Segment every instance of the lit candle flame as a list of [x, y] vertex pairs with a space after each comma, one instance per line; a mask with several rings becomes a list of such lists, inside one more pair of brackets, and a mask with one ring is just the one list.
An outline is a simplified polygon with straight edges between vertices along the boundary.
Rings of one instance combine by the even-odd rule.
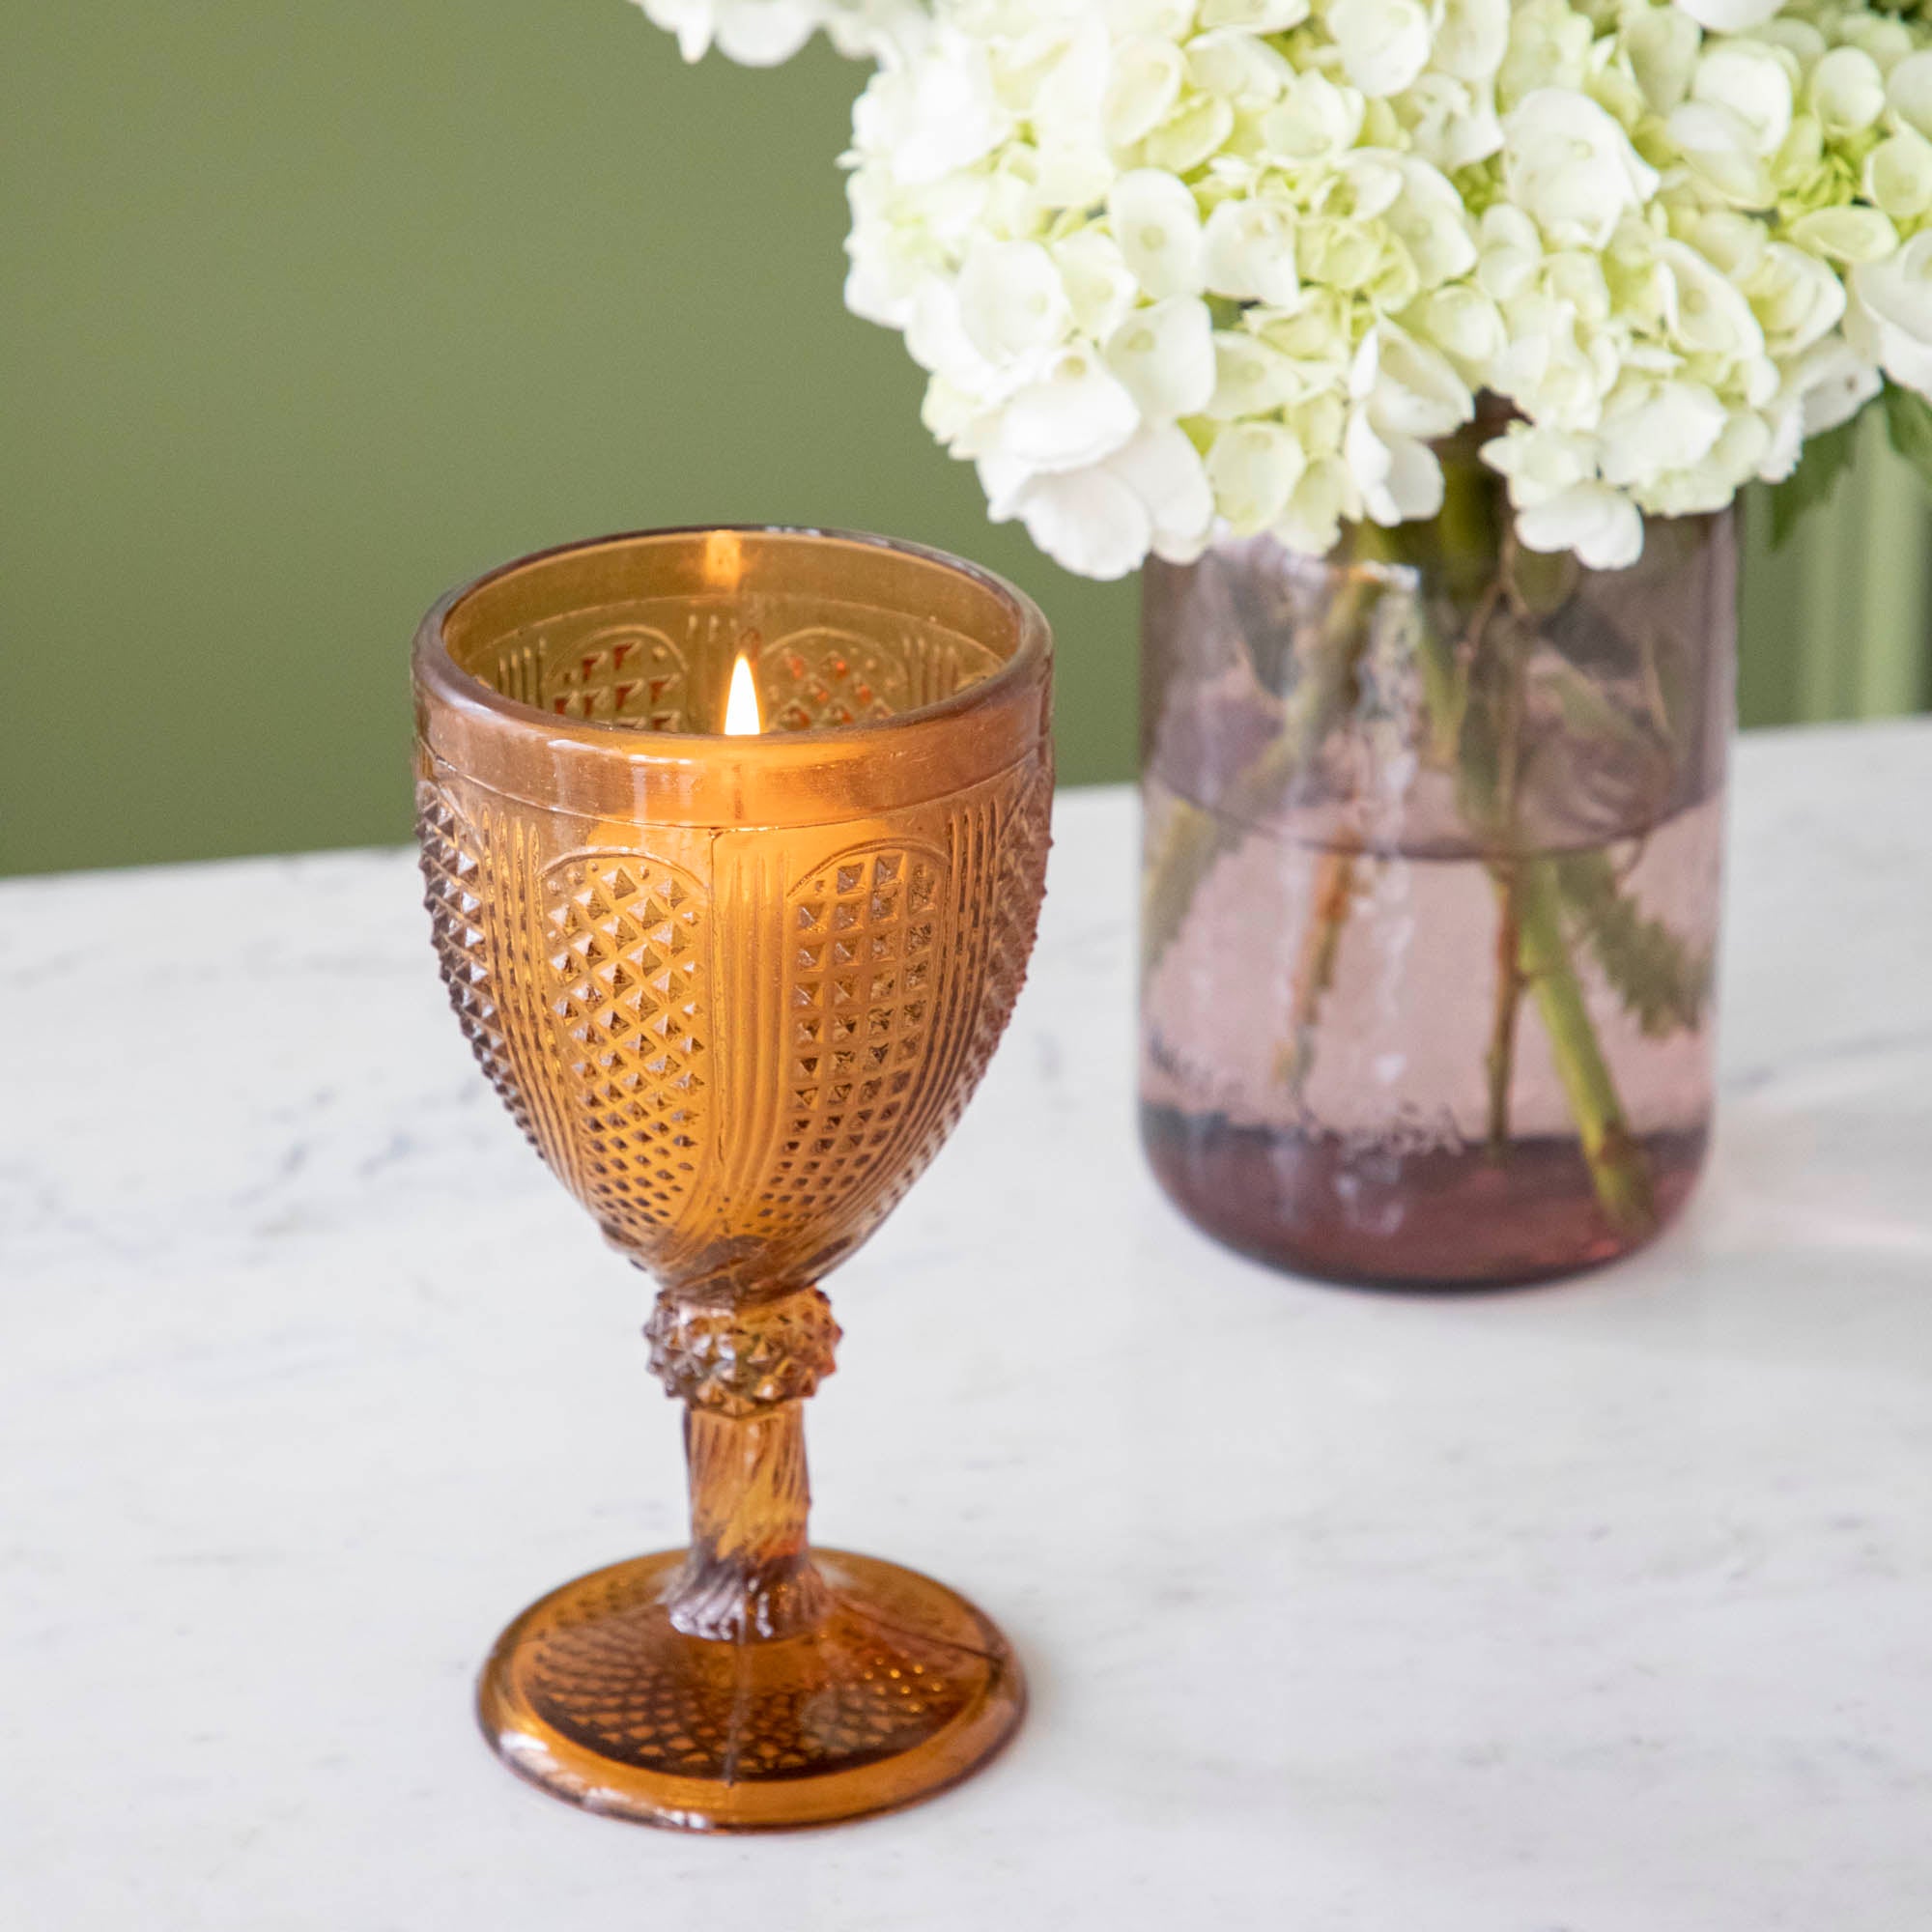
[[723, 729], [725, 735], [757, 735], [762, 728], [758, 698], [750, 660], [741, 653], [736, 661], [730, 682]]

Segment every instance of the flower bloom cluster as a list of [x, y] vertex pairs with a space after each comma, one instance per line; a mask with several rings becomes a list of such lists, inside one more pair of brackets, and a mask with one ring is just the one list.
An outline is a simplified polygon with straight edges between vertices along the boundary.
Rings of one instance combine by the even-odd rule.
[[922, 0], [639, 0], [651, 21], [675, 34], [685, 59], [696, 62], [714, 46], [733, 60], [749, 66], [774, 66], [788, 59], [822, 29], [842, 55], [902, 61], [924, 43], [930, 17]]
[[780, 59], [816, 28], [881, 64], [855, 107], [847, 303], [898, 331], [929, 377], [923, 420], [950, 452], [976, 463], [995, 519], [1020, 518], [1038, 546], [1076, 573], [1116, 578], [1152, 554], [1186, 561], [1218, 533], [1270, 532], [1301, 553], [1326, 553], [1345, 521], [1401, 522], [1435, 514], [1444, 485], [1432, 443], [1471, 421], [1486, 391], [1514, 412], [1483, 454], [1507, 479], [1522, 544], [1613, 569], [1640, 554], [1643, 519], [1721, 509], [1747, 481], [1787, 476], [1805, 440], [1847, 420], [1889, 380], [1932, 396], [1932, 22], [1847, 0], [641, 0], [694, 50]]

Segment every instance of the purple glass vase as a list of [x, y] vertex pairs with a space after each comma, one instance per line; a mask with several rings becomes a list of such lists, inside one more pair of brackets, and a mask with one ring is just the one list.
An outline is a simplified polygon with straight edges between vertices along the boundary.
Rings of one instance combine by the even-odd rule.
[[1187, 567], [1150, 563], [1144, 584], [1142, 1122], [1147, 1154], [1167, 1193], [1207, 1233], [1275, 1265], [1334, 1280], [1414, 1287], [1477, 1287], [1542, 1279], [1610, 1260], [1650, 1239], [1686, 1200], [1703, 1161], [1712, 1107], [1712, 990], [1735, 650], [1736, 535], [1731, 515], [1651, 521], [1639, 562], [1606, 574], [1518, 546], [1493, 481], [1471, 461], [1449, 464], [1444, 512], [1430, 525], [1350, 531], [1331, 558], [1310, 561], [1263, 537], [1226, 541]]

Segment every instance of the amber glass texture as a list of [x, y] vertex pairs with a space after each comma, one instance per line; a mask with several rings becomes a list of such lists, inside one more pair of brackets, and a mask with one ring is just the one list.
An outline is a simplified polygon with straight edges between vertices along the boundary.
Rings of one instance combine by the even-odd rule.
[[1332, 559], [1303, 559], [1266, 538], [1223, 542], [1190, 566], [1149, 565], [1144, 599], [1145, 888], [1140, 1074], [1144, 1144], [1160, 1183], [1196, 1224], [1236, 1248], [1285, 1268], [1341, 1281], [1409, 1287], [1481, 1287], [1543, 1279], [1613, 1259], [1651, 1238], [1687, 1199], [1702, 1162], [1712, 1107], [1713, 980], [1735, 645], [1735, 537], [1729, 516], [1651, 522], [1642, 560], [1625, 572], [1597, 572], [1516, 547], [1492, 478], [1449, 463], [1450, 495], [1441, 519], [1413, 530], [1351, 532]]
[[[484, 1730], [516, 1770], [586, 1807], [692, 1830], [742, 1830], [825, 1823], [911, 1802], [962, 1776], [1005, 1742], [1024, 1706], [1019, 1666], [997, 1628], [951, 1590], [895, 1565], [809, 1548], [801, 1406], [832, 1367], [838, 1331], [817, 1281], [876, 1229], [946, 1140], [996, 1047], [1026, 970], [1042, 890], [1051, 791], [1050, 638], [1035, 607], [1002, 582], [953, 558], [862, 536], [752, 528], [652, 532], [578, 546], [513, 564], [438, 604], [416, 637], [418, 830], [436, 947], [454, 1010], [485, 1074], [546, 1163], [661, 1291], [647, 1329], [652, 1370], [686, 1408], [693, 1529], [690, 1548], [620, 1563], [551, 1594], [504, 1632], [478, 1692]], [[722, 736], [732, 668], [751, 665], [765, 730]]]

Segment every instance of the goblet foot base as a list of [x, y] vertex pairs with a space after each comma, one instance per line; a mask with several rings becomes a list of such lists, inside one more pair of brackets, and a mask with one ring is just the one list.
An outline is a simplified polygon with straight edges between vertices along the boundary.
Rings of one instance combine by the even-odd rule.
[[668, 1551], [611, 1566], [564, 1585], [526, 1610], [500, 1636], [479, 1681], [478, 1715], [487, 1738], [512, 1770], [555, 1795], [596, 1812], [694, 1832], [761, 1831], [817, 1826], [907, 1805], [951, 1786], [980, 1767], [1009, 1740], [1025, 1709], [1024, 1680], [1015, 1657], [995, 1626], [958, 1595], [925, 1577], [874, 1558], [814, 1548], [812, 1559], [831, 1594], [828, 1613], [802, 1635], [739, 1642], [689, 1636], [671, 1625], [667, 1605], [686, 1552]]

